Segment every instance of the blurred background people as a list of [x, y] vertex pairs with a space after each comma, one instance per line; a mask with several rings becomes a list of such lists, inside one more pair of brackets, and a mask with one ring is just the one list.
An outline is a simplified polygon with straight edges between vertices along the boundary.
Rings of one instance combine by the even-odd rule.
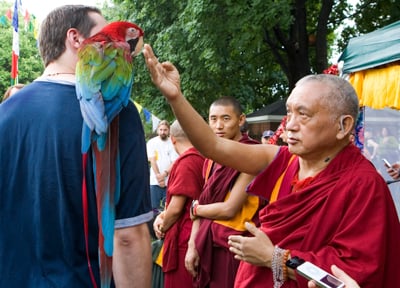
[[364, 133], [364, 148], [363, 152], [367, 159], [371, 161], [374, 161], [376, 157], [378, 149], [379, 144], [375, 141], [373, 135], [372, 131], [366, 130]]
[[395, 136], [391, 133], [390, 129], [386, 127], [382, 127], [381, 132], [381, 136], [378, 142], [377, 153], [377, 155], [380, 162], [383, 158], [387, 159], [390, 163], [397, 161], [399, 158], [399, 152], [398, 154], [399, 147], [399, 143]]
[[2, 101], [4, 101], [17, 92], [25, 86], [24, 84], [16, 84], [11, 86], [6, 90], [6, 91], [3, 96]]
[[262, 135], [261, 139], [261, 143], [264, 144], [268, 144], [269, 139], [274, 135], [274, 132], [271, 130], [265, 130]]

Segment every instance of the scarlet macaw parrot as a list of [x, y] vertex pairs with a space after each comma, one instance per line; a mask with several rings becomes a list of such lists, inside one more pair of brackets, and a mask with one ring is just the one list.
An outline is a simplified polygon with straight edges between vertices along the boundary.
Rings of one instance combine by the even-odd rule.
[[[87, 154], [91, 146], [92, 148], [96, 191], [96, 195], [99, 230], [99, 252], [101, 287], [110, 287], [112, 272], [112, 261], [115, 213], [115, 207], [119, 200], [120, 187], [119, 144], [119, 121], [118, 114], [129, 101], [134, 78], [133, 71], [133, 58], [141, 51], [143, 44], [143, 30], [134, 23], [120, 21], [108, 24], [98, 33], [84, 41], [78, 51], [78, 61], [76, 67], [76, 91], [84, 121], [82, 131], [82, 143], [83, 163], [86, 168]], [[83, 188], [86, 194], [86, 178], [84, 178]]]

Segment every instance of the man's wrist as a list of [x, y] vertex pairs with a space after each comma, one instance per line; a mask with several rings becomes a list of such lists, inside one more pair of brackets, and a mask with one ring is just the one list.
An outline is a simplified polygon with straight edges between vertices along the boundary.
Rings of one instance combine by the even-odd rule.
[[190, 241], [189, 239], [188, 244], [188, 249], [194, 249], [195, 247], [195, 242], [194, 241]]
[[199, 206], [198, 200], [193, 200], [190, 208], [190, 212], [192, 220], [196, 219], [198, 217], [197, 210], [198, 204]]

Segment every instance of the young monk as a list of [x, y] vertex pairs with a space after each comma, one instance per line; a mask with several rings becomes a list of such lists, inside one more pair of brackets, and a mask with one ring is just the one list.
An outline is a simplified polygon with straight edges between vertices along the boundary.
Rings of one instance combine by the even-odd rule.
[[[242, 235], [248, 233], [243, 225], [247, 221], [258, 223], [258, 212], [260, 204], [259, 198], [246, 194], [246, 188], [254, 176], [243, 173], [229, 167], [220, 164], [207, 158], [204, 167], [204, 173], [205, 183], [199, 200], [194, 202], [192, 206], [192, 219], [194, 220], [185, 261], [187, 269], [195, 278], [194, 287], [203, 288], [231, 288], [234, 284], [236, 273], [240, 263], [229, 250], [227, 239], [230, 234]], [[241, 127], [245, 119], [241, 106], [236, 98], [225, 96], [214, 101], [211, 105], [209, 111], [209, 125], [215, 134], [219, 137], [247, 144], [258, 144], [246, 134], [242, 134]]]

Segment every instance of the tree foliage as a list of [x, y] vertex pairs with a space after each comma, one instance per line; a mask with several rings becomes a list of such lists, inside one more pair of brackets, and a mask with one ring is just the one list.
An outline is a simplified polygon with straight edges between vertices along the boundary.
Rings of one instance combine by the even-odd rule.
[[374, 0], [364, 0], [362, 1], [358, 1], [356, 5], [348, 10], [347, 16], [345, 20], [350, 20], [351, 25], [345, 26], [341, 34], [337, 38], [338, 48], [342, 51], [347, 44], [347, 40], [352, 37], [357, 36], [374, 31], [375, 30], [383, 27], [400, 20], [400, 1], [392, 0], [382, 0], [378, 1]]
[[[333, 49], [342, 50], [349, 38], [372, 31], [400, 19], [400, 2], [391, 0], [359, 0], [354, 8], [347, 0], [287, 0], [283, 1], [265, 0], [151, 0], [114, 0], [101, 9], [109, 20], [128, 20], [138, 23], [145, 31], [145, 41], [152, 45], [160, 61], [168, 60], [174, 63], [181, 73], [182, 89], [189, 100], [202, 115], [206, 117], [209, 105], [213, 100], [223, 95], [232, 95], [238, 98], [247, 113], [287, 96], [297, 80], [305, 75], [312, 73], [320, 73], [330, 65]], [[173, 116], [168, 104], [152, 84], [142, 56], [138, 56], [135, 62], [135, 82], [133, 92], [134, 99], [160, 118], [172, 120]], [[32, 33], [20, 28], [20, 44], [19, 83], [29, 83], [40, 74], [43, 68]], [[0, 84], [3, 91], [10, 83], [12, 27], [0, 26], [1, 32], [2, 48], [0, 54], [0, 63], [3, 68], [0, 72]], [[2, 14], [11, 6], [8, 2], [2, 2]]]
[[[127, 7], [122, 11], [131, 11], [132, 15], [119, 15], [138, 23], [144, 28], [146, 41], [152, 45], [160, 61], [168, 60], [174, 63], [181, 73], [182, 89], [189, 100], [204, 117], [207, 116], [209, 104], [215, 99], [223, 95], [233, 95], [239, 99], [248, 112], [276, 99], [277, 95], [284, 95], [286, 91], [285, 85], [280, 85], [284, 77], [277, 64], [273, 62], [265, 46], [261, 44], [254, 31], [258, 25], [244, 23], [240, 16], [243, 6], [239, 1], [234, 5], [226, 5], [226, 1], [221, 0], [183, 1], [171, 0], [173, 1], [145, 1], [121, 2], [116, 5]], [[152, 112], [162, 118], [171, 118], [172, 114], [165, 101], [151, 83], [142, 59], [138, 59], [137, 76], [134, 89], [135, 96], [142, 105], [151, 108]]]
[[[114, 17], [128, 19], [136, 22], [144, 28], [146, 41], [152, 45], [160, 61], [169, 60], [177, 66], [181, 74], [183, 92], [195, 108], [205, 117], [210, 103], [222, 95], [232, 95], [238, 98], [248, 112], [286, 96], [299, 78], [311, 73], [320, 73], [330, 65], [329, 60], [332, 56], [334, 42], [342, 48], [349, 38], [358, 34], [357, 25], [363, 33], [397, 20], [399, 15], [392, 16], [391, 10], [399, 5], [390, 0], [372, 1], [359, 1], [355, 9], [345, 0], [293, 0], [289, 1], [259, 0], [240, 1], [236, 0], [175, 0], [137, 1], [115, 0], [114, 4], [120, 9], [113, 10]], [[135, 96], [142, 105], [150, 108], [152, 112], [163, 118], [172, 118], [171, 112], [166, 102], [152, 86], [142, 58], [137, 60], [137, 77], [134, 89]], [[368, 14], [369, 20], [365, 21], [360, 15]], [[342, 27], [341, 34], [337, 34], [338, 27]], [[348, 23], [349, 18], [354, 21]]]

